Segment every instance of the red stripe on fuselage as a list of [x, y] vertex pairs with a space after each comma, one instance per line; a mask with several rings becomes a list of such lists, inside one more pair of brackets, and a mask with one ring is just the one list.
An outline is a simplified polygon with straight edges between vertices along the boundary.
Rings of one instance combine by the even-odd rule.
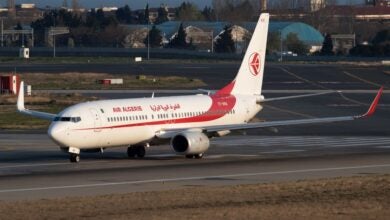
[[226, 95], [230, 95], [233, 89], [234, 89], [235, 81], [233, 81], [221, 89], [217, 91], [214, 95], [215, 96]]
[[[112, 126], [92, 128], [76, 129], [74, 130], [82, 130], [105, 129], [122, 128], [129, 127], [148, 126], [152, 125], [175, 124], [192, 123], [213, 121], [222, 117], [229, 113], [234, 107], [236, 103], [236, 97], [232, 95], [215, 94], [215, 95], [209, 97], [212, 99], [212, 103], [209, 109], [204, 113], [200, 115], [186, 118], [172, 119], [156, 121], [139, 123], [128, 124]], [[197, 112], [201, 110], [193, 110], [193, 112]]]

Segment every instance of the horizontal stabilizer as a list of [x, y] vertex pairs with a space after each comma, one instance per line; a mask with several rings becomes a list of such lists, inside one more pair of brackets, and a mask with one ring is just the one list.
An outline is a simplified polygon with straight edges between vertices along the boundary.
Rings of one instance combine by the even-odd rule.
[[34, 117], [46, 120], [48, 120], [52, 121], [57, 116], [54, 114], [48, 113], [30, 110], [25, 108], [24, 95], [24, 83], [23, 80], [20, 84], [19, 92], [17, 102], [17, 109], [20, 113]]

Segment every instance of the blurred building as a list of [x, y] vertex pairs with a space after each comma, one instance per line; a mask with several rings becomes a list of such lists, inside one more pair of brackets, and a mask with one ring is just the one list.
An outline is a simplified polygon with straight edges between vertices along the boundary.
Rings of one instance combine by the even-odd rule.
[[349, 54], [350, 49], [351, 49], [356, 46], [355, 45], [356, 39], [356, 35], [354, 34], [333, 34], [331, 36], [333, 44], [333, 51], [337, 54], [339, 54], [344, 55]]
[[14, 5], [15, 1], [8, 1], [8, 7], [6, 8], [0, 8], [0, 17], [2, 17], [5, 22], [10, 24], [8, 25], [12, 25], [16, 24], [16, 20], [21, 23], [31, 23], [31, 22], [43, 17], [43, 11], [35, 6], [35, 4], [29, 3], [23, 3], [18, 5]]
[[[181, 22], [187, 34], [187, 42], [191, 42], [200, 50], [212, 50], [212, 46], [215, 40], [222, 32], [225, 26], [229, 26], [231, 24], [227, 22], [189, 22], [169, 21], [156, 26], [162, 33], [163, 39], [163, 43], [167, 43], [176, 35]], [[290, 33], [294, 33], [303, 43], [309, 46], [311, 51], [318, 50], [322, 45], [324, 39], [320, 32], [311, 26], [307, 24], [299, 22], [270, 22], [269, 31], [281, 34], [282, 38], [285, 39]], [[244, 22], [232, 26], [232, 37], [236, 44], [236, 53], [244, 53], [250, 40], [256, 25], [256, 22]], [[126, 47], [143, 47], [146, 45], [143, 42], [147, 35], [148, 25], [124, 25], [130, 32], [126, 39], [128, 39]]]
[[333, 6], [329, 6], [324, 9], [323, 9], [325, 14], [331, 14], [333, 17], [338, 18], [349, 17], [353, 18], [357, 20], [366, 21], [390, 21], [390, 4], [388, 7], [387, 5], [381, 6], [359, 6], [339, 5], [335, 5]]
[[368, 5], [372, 5], [378, 7], [390, 7], [390, 0], [366, 0], [366, 4]]
[[[325, 7], [326, 5], [326, 0], [290, 0], [286, 1], [280, 0], [274, 0], [272, 1], [268, 1], [268, 5], [267, 2], [266, 4], [270, 10], [302, 10], [310, 12], [316, 11]], [[264, 2], [262, 1], [261, 1], [262, 4]], [[264, 0], [265, 3], [266, 1]]]
[[[164, 4], [160, 6], [160, 8], [153, 8], [149, 8], [149, 21], [152, 23], [154, 23], [157, 19], [159, 15], [159, 10], [162, 9], [166, 11], [167, 15], [169, 21], [175, 20], [176, 18], [176, 10], [175, 8], [171, 8]], [[140, 9], [135, 11], [136, 14], [144, 14], [145, 10], [146, 9]]]

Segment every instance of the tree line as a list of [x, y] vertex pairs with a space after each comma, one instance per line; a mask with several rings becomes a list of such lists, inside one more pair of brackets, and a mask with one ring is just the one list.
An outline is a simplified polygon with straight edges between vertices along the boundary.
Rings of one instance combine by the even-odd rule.
[[[149, 20], [150, 14], [150, 9], [148, 4], [143, 10], [132, 10], [127, 4], [114, 12], [105, 12], [101, 9], [92, 9], [85, 13], [68, 11], [64, 9], [53, 10], [46, 12], [42, 18], [32, 22], [31, 26], [34, 28], [35, 36], [35, 45], [40, 46], [44, 46], [46, 30], [51, 27], [60, 26], [65, 26], [70, 28], [70, 34], [57, 36], [56, 41], [57, 45], [70, 47], [79, 46], [84, 46], [123, 47], [123, 41], [130, 32], [119, 24], [160, 24], [169, 20], [167, 10], [163, 5], [158, 10], [158, 16], [153, 22]], [[259, 1], [249, 0], [212, 0], [212, 7], [205, 6], [202, 11], [194, 4], [190, 2], [183, 2], [180, 6], [175, 9], [176, 20], [185, 21], [229, 21], [232, 23], [238, 23], [241, 21], [256, 21], [258, 14], [256, 3]], [[291, 51], [298, 54], [308, 54], [309, 48], [300, 40], [296, 34], [289, 34], [285, 39], [281, 40], [279, 33], [269, 33], [268, 42], [268, 53], [275, 53], [281, 50], [286, 51]], [[196, 49], [190, 38], [188, 43], [186, 35], [182, 24], [175, 35], [166, 46], [162, 44], [162, 33], [153, 25], [144, 41], [145, 45], [149, 43], [151, 47], [166, 47], [173, 48]], [[388, 40], [381, 41], [375, 40], [367, 45], [361, 45], [357, 46], [350, 51], [352, 55], [363, 55], [367, 56], [378, 55], [388, 55], [389, 45]], [[236, 48], [231, 35], [231, 26], [226, 26], [219, 37], [215, 40], [214, 51], [219, 52], [235, 52]], [[321, 51], [319, 54], [333, 55], [333, 53]], [[389, 34], [385, 31], [380, 34], [378, 31], [379, 36]], [[324, 43], [325, 48], [329, 47], [329, 43]]]

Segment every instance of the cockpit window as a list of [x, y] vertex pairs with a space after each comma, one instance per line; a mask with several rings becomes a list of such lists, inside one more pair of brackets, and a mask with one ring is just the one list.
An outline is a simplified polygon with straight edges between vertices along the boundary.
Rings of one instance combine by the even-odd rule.
[[54, 121], [71, 122], [76, 123], [81, 121], [81, 117], [56, 117], [55, 116]]
[[72, 117], [71, 120], [72, 122], [76, 123], [81, 121], [81, 118], [79, 117]]

